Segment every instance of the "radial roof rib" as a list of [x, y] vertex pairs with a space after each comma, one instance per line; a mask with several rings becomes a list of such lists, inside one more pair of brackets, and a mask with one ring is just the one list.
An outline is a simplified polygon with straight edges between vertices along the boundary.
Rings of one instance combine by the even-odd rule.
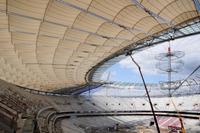
[[17, 85], [37, 90], [46, 91], [54, 91], [63, 88], [71, 88], [85, 85], [87, 81], [85, 77], [89, 70], [118, 51], [128, 46], [167, 29], [186, 22], [195, 18], [199, 17], [198, 7], [199, 1], [197, 0], [134, 0], [27, 0], [0, 0], [0, 74], [0, 78]]

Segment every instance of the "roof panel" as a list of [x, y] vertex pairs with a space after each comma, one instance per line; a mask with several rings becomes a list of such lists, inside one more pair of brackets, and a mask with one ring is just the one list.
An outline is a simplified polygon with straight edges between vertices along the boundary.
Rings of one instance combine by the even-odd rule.
[[[6, 61], [0, 67], [4, 69], [5, 73], [2, 78], [21, 86], [27, 87], [34, 86], [40, 87], [31, 89], [39, 89], [48, 90], [57, 89], [66, 85], [66, 87], [75, 86], [86, 83], [85, 78], [86, 73], [95, 65], [112, 55], [117, 51], [151, 36], [176, 25], [180, 23], [184, 23], [195, 18], [199, 17], [199, 15], [192, 0], [138, 0], [138, 3], [133, 0], [55, 0], [51, 1], [47, 0], [8, 0], [8, 3], [4, 0], [0, 0], [0, 57]], [[183, 33], [195, 32], [198, 28], [193, 27], [193, 30], [189, 29], [182, 30]], [[57, 66], [54, 64], [61, 64], [64, 66]], [[8, 73], [14, 72], [15, 76]], [[4, 66], [12, 66], [12, 68], [6, 67]], [[34, 80], [34, 84], [30, 82]]]

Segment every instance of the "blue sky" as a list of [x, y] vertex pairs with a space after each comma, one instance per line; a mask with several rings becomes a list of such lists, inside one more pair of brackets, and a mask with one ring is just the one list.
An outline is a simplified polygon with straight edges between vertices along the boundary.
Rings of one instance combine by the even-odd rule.
[[[172, 78], [175, 80], [184, 78], [188, 75], [199, 65], [200, 65], [200, 35], [194, 35], [196, 36], [192, 36], [175, 40], [170, 42], [172, 50], [173, 51], [182, 51], [186, 54], [185, 55], [181, 60], [185, 63], [182, 69], [179, 73], [176, 73], [172, 74]], [[139, 63], [142, 69], [146, 82], [151, 83], [157, 83], [160, 81], [167, 81], [167, 74], [161, 74], [161, 72], [155, 67], [158, 62], [155, 58], [156, 55], [167, 52], [167, 47], [168, 49], [169, 42], [164, 42], [166, 43], [159, 44], [153, 47], [147, 49], [143, 51], [133, 54], [134, 59]], [[129, 56], [116, 64], [112, 66], [106, 71], [104, 73], [101, 78], [102, 80], [106, 80], [108, 76], [108, 73], [110, 73], [110, 77], [109, 80], [112, 81], [134, 82], [136, 83], [141, 82], [142, 82], [137, 68], [136, 68], [134, 62], [133, 64]]]
[[[106, 73], [106, 77], [107, 75], [107, 73], [110, 72], [110, 76], [109, 80], [111, 81], [115, 81], [132, 82], [138, 83], [142, 82], [141, 77], [140, 79], [139, 71], [135, 70], [137, 71], [130, 70], [133, 68], [126, 68], [120, 64], [118, 62], [117, 64], [112, 66]], [[167, 77], [164, 75], [154, 75], [154, 77], [153, 77], [149, 74], [148, 73], [144, 73], [145, 80], [152, 83], [156, 82], [162, 79], [163, 80]], [[131, 61], [129, 65], [134, 65]]]

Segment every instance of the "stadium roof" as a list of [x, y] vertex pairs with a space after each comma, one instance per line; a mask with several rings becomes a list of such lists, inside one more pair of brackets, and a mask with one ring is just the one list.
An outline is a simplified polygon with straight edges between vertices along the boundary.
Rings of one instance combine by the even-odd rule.
[[120, 50], [128, 46], [169, 29], [181, 24], [191, 21], [199, 17], [199, 0], [134, 0], [27, 0], [0, 0], [0, 78], [9, 82], [25, 87], [39, 90], [50, 91], [68, 87], [75, 87], [86, 84], [87, 76], [88, 72], [95, 66]]

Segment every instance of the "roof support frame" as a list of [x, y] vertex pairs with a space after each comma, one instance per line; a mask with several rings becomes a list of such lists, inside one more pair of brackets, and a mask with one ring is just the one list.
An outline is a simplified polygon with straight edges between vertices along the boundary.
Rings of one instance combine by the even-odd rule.
[[[200, 23], [200, 19], [198, 18], [197, 18], [193, 20], [191, 24], [191, 21], [188, 21], [186, 24], [180, 25], [174, 28], [173, 27], [167, 30], [168, 31], [163, 31], [163, 32], [153, 36], [152, 37], [145, 40], [140, 41], [135, 43], [131, 45], [130, 45], [122, 50], [119, 51], [113, 55], [104, 60], [100, 63], [95, 66], [89, 70], [85, 78], [86, 78], [86, 81], [90, 82], [94, 82], [92, 77], [94, 77], [91, 75], [95, 75], [96, 77], [96, 71], [98, 74], [98, 69], [100, 70], [105, 67], [102, 66], [111, 59], [118, 57], [119, 57], [127, 52], [127, 50], [130, 51], [136, 51], [136, 52], [144, 48], [148, 47], [164, 42], [174, 39], [178, 39], [181, 38], [198, 34], [200, 34], [200, 29], [199, 27], [199, 31], [195, 31], [194, 33], [187, 33], [189, 34], [182, 33], [181, 29], [189, 27], [193, 25], [198, 25]], [[157, 38], [162, 35], [166, 37], [166, 39], [162, 39], [161, 41], [149, 43], [143, 43], [145, 42], [149, 42]], [[170, 34], [174, 34], [174, 36], [172, 37], [168, 35]], [[181, 34], [176, 34], [176, 33], [180, 33]]]

